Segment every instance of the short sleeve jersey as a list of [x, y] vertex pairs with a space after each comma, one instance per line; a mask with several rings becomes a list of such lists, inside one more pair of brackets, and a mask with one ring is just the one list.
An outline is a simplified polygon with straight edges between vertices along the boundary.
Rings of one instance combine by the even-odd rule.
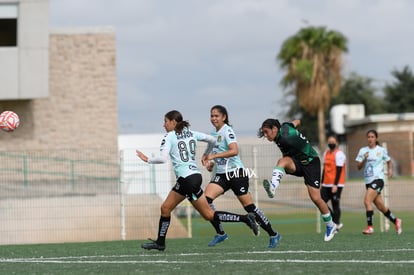
[[317, 153], [304, 135], [296, 129], [292, 123], [285, 122], [281, 126], [277, 135], [274, 141], [280, 149], [284, 157], [285, 156], [289, 156], [294, 159], [298, 161], [303, 165], [308, 165], [313, 159], [318, 157]]
[[369, 154], [364, 166], [364, 174], [365, 184], [368, 184], [372, 182], [377, 179], [384, 179], [384, 161], [388, 162], [391, 159], [387, 151], [384, 147], [377, 145], [376, 147], [371, 149], [367, 146], [360, 149], [356, 158], [356, 162], [363, 162], [365, 153], [368, 152]]
[[199, 169], [197, 165], [195, 156], [197, 141], [204, 141], [208, 139], [206, 134], [190, 130], [188, 128], [184, 128], [182, 132], [180, 133], [173, 131], [168, 132], [164, 137], [161, 143], [160, 149], [161, 153], [165, 152], [169, 153], [172, 163], [175, 172], [176, 178], [182, 177], [184, 178], [192, 174], [200, 173]]
[[[215, 154], [227, 151], [229, 148], [229, 144], [237, 142], [237, 137], [233, 130], [229, 125], [225, 124], [219, 131], [214, 131], [210, 134], [216, 138], [216, 143], [213, 150], [213, 154]], [[237, 155], [229, 158], [214, 158], [215, 164], [216, 173], [221, 174], [228, 172], [234, 171], [236, 169], [240, 168], [244, 168], [243, 164], [238, 154]]]

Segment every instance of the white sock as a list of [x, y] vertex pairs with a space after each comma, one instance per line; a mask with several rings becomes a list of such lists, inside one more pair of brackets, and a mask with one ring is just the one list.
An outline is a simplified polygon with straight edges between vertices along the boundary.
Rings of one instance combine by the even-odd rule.
[[275, 190], [278, 187], [282, 178], [285, 173], [285, 172], [284, 168], [277, 166], [275, 166], [272, 172], [272, 176], [271, 180], [272, 186]]
[[331, 227], [334, 226], [334, 221], [333, 223], [332, 217], [330, 213], [325, 213], [327, 214], [323, 214], [321, 215], [323, 220], [324, 221], [326, 225], [331, 226]]

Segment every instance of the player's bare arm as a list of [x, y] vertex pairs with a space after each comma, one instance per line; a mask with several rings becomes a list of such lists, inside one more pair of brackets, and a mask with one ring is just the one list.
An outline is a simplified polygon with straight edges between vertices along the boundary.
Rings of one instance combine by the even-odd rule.
[[302, 122], [298, 119], [296, 119], [292, 121], [292, 123], [296, 129], [301, 123]]
[[145, 162], [148, 162], [148, 158], [145, 154], [138, 150], [136, 150], [136, 154], [139, 158]]

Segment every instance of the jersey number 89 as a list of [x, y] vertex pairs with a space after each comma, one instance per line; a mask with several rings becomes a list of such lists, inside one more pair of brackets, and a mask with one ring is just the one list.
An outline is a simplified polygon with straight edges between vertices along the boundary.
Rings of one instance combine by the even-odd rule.
[[180, 157], [183, 162], [188, 162], [190, 159], [191, 157], [191, 160], [195, 160], [196, 143], [195, 140], [190, 140], [188, 143], [188, 148], [186, 142], [182, 141], [178, 142], [177, 146], [178, 146]]

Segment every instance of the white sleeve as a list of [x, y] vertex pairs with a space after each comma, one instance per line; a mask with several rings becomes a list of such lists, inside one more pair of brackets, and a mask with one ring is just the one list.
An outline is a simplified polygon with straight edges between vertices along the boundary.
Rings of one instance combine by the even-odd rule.
[[204, 133], [193, 131], [197, 137], [197, 140], [201, 141], [206, 142], [208, 143], [207, 147], [204, 153], [205, 155], [210, 154], [214, 147], [216, 140], [213, 136]]
[[325, 163], [326, 155], [328, 150], [325, 150], [323, 154], [323, 159], [322, 157], [323, 163]]
[[228, 144], [230, 144], [236, 142], [237, 142], [237, 138], [235, 133], [233, 129], [229, 126], [228, 125], [227, 131], [225, 135], [225, 138]]
[[204, 153], [206, 155], [210, 154], [212, 151], [214, 147], [216, 140], [213, 136], [209, 135], [206, 135], [206, 139], [203, 141], [205, 141], [209, 144], [208, 145]]
[[335, 156], [336, 167], [337, 166], [342, 167], [344, 166], [346, 161], [346, 157], [344, 153], [342, 151], [338, 151]]
[[171, 145], [169, 141], [168, 134], [166, 134], [163, 139], [161, 143], [160, 150], [160, 156], [156, 157], [152, 157], [148, 159], [147, 163], [152, 164], [162, 164], [167, 162], [168, 160]]
[[366, 151], [365, 147], [364, 147], [360, 149], [355, 160], [358, 162], [362, 162], [364, 159], [365, 158], [364, 155], [367, 150]]
[[390, 159], [391, 161], [391, 158], [388, 154], [388, 153], [387, 149], [383, 148], [383, 156], [384, 160], [388, 162]]
[[168, 155], [162, 151], [161, 150], [161, 155], [157, 157], [152, 157], [148, 159], [147, 163], [152, 164], [162, 164], [167, 162], [168, 160]]

